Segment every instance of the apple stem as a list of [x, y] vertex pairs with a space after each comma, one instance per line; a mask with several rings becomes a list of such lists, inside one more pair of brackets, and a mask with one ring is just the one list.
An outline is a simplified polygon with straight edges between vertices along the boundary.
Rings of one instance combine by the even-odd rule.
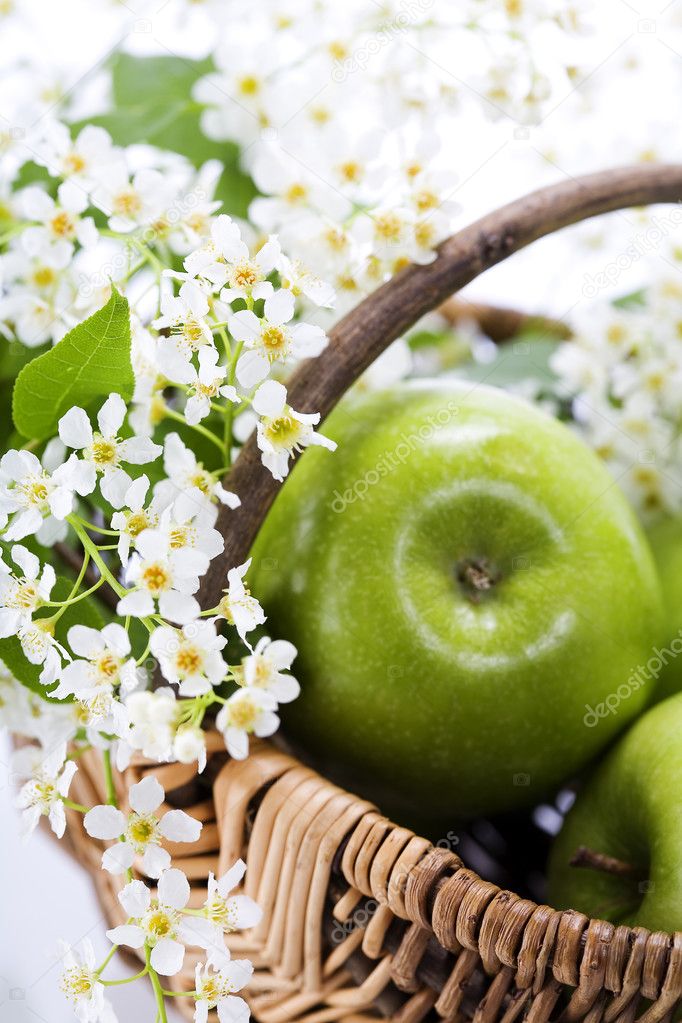
[[474, 603], [478, 603], [486, 592], [492, 589], [499, 580], [499, 575], [485, 558], [469, 558], [459, 563], [457, 567], [457, 578], [466, 596]]
[[597, 852], [584, 846], [579, 846], [568, 865], [574, 867], [594, 870], [620, 877], [625, 877], [640, 880], [645, 876], [641, 869], [629, 863], [602, 853]]

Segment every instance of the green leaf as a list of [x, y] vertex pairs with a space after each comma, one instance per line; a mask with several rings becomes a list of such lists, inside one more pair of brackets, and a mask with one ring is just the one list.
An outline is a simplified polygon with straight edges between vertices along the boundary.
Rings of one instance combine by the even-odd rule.
[[121, 53], [114, 58], [112, 69], [113, 111], [87, 121], [106, 128], [116, 143], [122, 145], [144, 143], [185, 155], [197, 168], [210, 159], [218, 159], [225, 167], [216, 192], [216, 198], [222, 201], [224, 211], [244, 218], [256, 190], [251, 178], [239, 168], [239, 147], [231, 141], [218, 142], [208, 139], [200, 130], [201, 105], [192, 99], [191, 90], [197, 79], [214, 69], [210, 59], [197, 61], [176, 57], [138, 57]]
[[[18, 637], [0, 638], [0, 659], [19, 682], [45, 699], [49, 699], [49, 689], [38, 681], [43, 666], [31, 664], [25, 656]], [[68, 631], [71, 626], [81, 624], [96, 629], [102, 629], [104, 621], [93, 599], [88, 596], [67, 608], [57, 623], [54, 636], [62, 645], [66, 644]], [[58, 577], [52, 592], [51, 601], [63, 601], [69, 597], [73, 583], [62, 577]], [[34, 617], [34, 621], [53, 615], [56, 609], [46, 608]]]
[[16, 428], [24, 437], [41, 440], [53, 435], [56, 431], [58, 419], [74, 405], [87, 406], [93, 399], [117, 392], [126, 400], [132, 396], [134, 381], [130, 352], [131, 346], [129, 303], [113, 288], [111, 297], [104, 307], [67, 333], [57, 345], [25, 366], [17, 377], [13, 397], [13, 417]]
[[549, 387], [556, 383], [556, 376], [551, 369], [550, 360], [559, 343], [555, 341], [527, 334], [523, 334], [513, 341], [508, 342], [501, 346], [491, 361], [486, 363], [478, 363], [470, 362], [458, 368], [455, 373], [468, 379], [504, 388], [531, 379]]
[[119, 52], [114, 57], [112, 68], [112, 82], [113, 100], [116, 107], [136, 107], [142, 104], [159, 104], [183, 100], [190, 100], [192, 87], [197, 80], [215, 69], [211, 58], [196, 60], [175, 56], [138, 57], [127, 53]]

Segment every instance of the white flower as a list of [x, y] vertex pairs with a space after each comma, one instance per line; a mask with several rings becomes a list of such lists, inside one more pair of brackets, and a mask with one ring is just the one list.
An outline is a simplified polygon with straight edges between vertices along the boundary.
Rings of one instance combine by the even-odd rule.
[[274, 696], [266, 690], [250, 687], [241, 689], [234, 693], [222, 707], [216, 718], [216, 726], [224, 735], [227, 750], [233, 758], [242, 760], [248, 756], [249, 744], [249, 735], [253, 734], [260, 738], [272, 735], [279, 726], [279, 719], [276, 713], [277, 702]]
[[302, 294], [317, 306], [326, 307], [333, 307], [336, 297], [334, 287], [315, 275], [312, 271], [299, 260], [292, 260], [282, 255], [279, 268], [283, 287], [291, 291], [297, 297]]
[[126, 742], [119, 745], [119, 756], [117, 762], [122, 767], [126, 757], [126, 747], [141, 751], [144, 757], [157, 761], [172, 760], [172, 749], [178, 712], [178, 707], [174, 692], [167, 687], [154, 691], [135, 691], [126, 698], [126, 707], [131, 723], [131, 730], [126, 736]]
[[212, 330], [206, 318], [209, 311], [208, 300], [203, 290], [193, 281], [187, 281], [181, 286], [179, 296], [164, 294], [161, 306], [161, 316], [153, 321], [153, 326], [158, 330], [170, 330], [170, 337], [160, 337], [157, 346], [156, 359], [159, 369], [167, 379], [177, 383], [192, 384], [196, 374], [191, 365], [191, 358], [194, 352], [200, 351], [203, 346], [213, 346]]
[[195, 455], [183, 442], [176, 432], [167, 435], [164, 441], [164, 469], [168, 478], [156, 485], [155, 492], [161, 503], [170, 504], [180, 495], [193, 487], [202, 493], [205, 504], [209, 506], [212, 501], [218, 501], [233, 509], [240, 507], [240, 499], [234, 494], [224, 489], [220, 481], [199, 462]]
[[261, 299], [272, 293], [272, 285], [265, 279], [278, 265], [281, 255], [281, 251], [278, 240], [272, 235], [254, 256], [250, 256], [248, 245], [242, 240], [239, 227], [229, 216], [222, 214], [214, 220], [211, 226], [211, 241], [188, 256], [184, 265], [189, 275], [201, 278], [209, 282], [215, 287], [226, 285], [220, 296], [222, 300], [229, 303], [238, 298]]
[[0, 512], [15, 516], [3, 535], [3, 539], [9, 541], [22, 539], [45, 528], [49, 529], [54, 521], [62, 522], [73, 509], [73, 494], [78, 482], [75, 471], [75, 456], [50, 474], [31, 451], [10, 449], [0, 459]]
[[55, 682], [62, 669], [62, 658], [69, 659], [69, 655], [52, 634], [52, 625], [49, 619], [35, 621], [21, 626], [17, 634], [25, 657], [34, 665], [44, 665], [38, 679], [41, 685], [48, 686]]
[[58, 687], [50, 694], [54, 698], [61, 699], [72, 696], [88, 711], [88, 725], [100, 725], [100, 730], [123, 736], [129, 724], [128, 712], [116, 697], [115, 687], [120, 687], [122, 694], [132, 691], [138, 683], [138, 677], [135, 659], [130, 656], [130, 643], [128, 635], [121, 625], [112, 622], [99, 631], [79, 624], [70, 628], [67, 637], [71, 650], [79, 657], [62, 670]]
[[296, 647], [289, 642], [282, 640], [271, 641], [268, 637], [262, 637], [258, 642], [253, 653], [242, 660], [243, 679], [245, 686], [259, 688], [270, 692], [280, 704], [295, 700], [300, 692], [300, 685], [294, 677], [282, 672], [289, 669], [297, 654]]
[[[74, 761], [68, 761], [61, 767], [56, 757], [44, 759], [37, 775], [24, 784], [17, 797], [17, 806], [23, 810], [21, 828], [22, 839], [26, 840], [35, 829], [41, 816], [47, 816], [53, 832], [60, 838], [64, 835], [66, 823], [63, 801], [68, 795], [70, 785], [78, 767]], [[62, 755], [63, 747], [59, 751]]]
[[96, 244], [99, 235], [91, 218], [80, 218], [88, 205], [87, 193], [75, 182], [66, 180], [58, 188], [58, 203], [40, 186], [31, 186], [23, 191], [21, 196], [24, 213], [27, 219], [38, 223], [34, 226], [28, 226], [21, 234], [21, 244], [29, 256], [43, 259], [47, 265], [61, 267], [72, 258], [74, 247], [74, 241], [78, 241], [84, 248]]
[[178, 762], [186, 764], [197, 762], [199, 773], [204, 770], [207, 760], [205, 733], [201, 727], [187, 724], [178, 728], [173, 741], [173, 756]]
[[153, 899], [149, 889], [142, 881], [132, 881], [119, 893], [118, 898], [131, 922], [107, 931], [107, 935], [114, 944], [138, 949], [147, 944], [151, 949], [151, 964], [154, 970], [164, 976], [173, 976], [181, 970], [185, 953], [185, 944], [206, 947], [203, 929], [199, 927], [200, 921], [193, 918], [183, 917], [182, 912], [190, 898], [190, 886], [182, 871], [173, 868], [163, 871], [158, 883], [158, 897]]
[[227, 641], [225, 637], [217, 635], [215, 623], [197, 620], [188, 623], [179, 630], [164, 625], [156, 629], [151, 637], [150, 645], [152, 653], [158, 658], [163, 675], [166, 680], [179, 686], [179, 695], [191, 697], [205, 694], [224, 680], [227, 667], [220, 653]]
[[127, 815], [112, 805], [99, 805], [92, 808], [84, 817], [84, 827], [91, 837], [106, 841], [122, 838], [104, 852], [102, 859], [103, 868], [113, 874], [120, 874], [131, 868], [137, 855], [141, 855], [143, 868], [148, 876], [157, 878], [170, 867], [171, 856], [160, 844], [162, 839], [177, 842], [189, 843], [197, 841], [203, 825], [180, 809], [169, 810], [159, 819], [155, 812], [163, 803], [165, 796], [164, 789], [153, 775], [148, 775], [138, 783], [130, 787], [129, 794], [130, 811]]
[[116, 1017], [110, 1003], [105, 997], [105, 990], [95, 969], [96, 962], [94, 949], [90, 940], [86, 938], [80, 941], [80, 954], [65, 942], [59, 942], [59, 954], [62, 964], [63, 970], [60, 982], [60, 988], [68, 1000], [72, 1002], [76, 1016], [81, 1023], [116, 1023]]
[[287, 405], [287, 392], [285, 387], [277, 381], [268, 380], [259, 387], [252, 402], [253, 407], [260, 417], [257, 428], [257, 442], [262, 454], [262, 461], [272, 474], [275, 479], [281, 481], [288, 475], [288, 463], [291, 456], [305, 447], [313, 445], [323, 446], [332, 451], [336, 449], [336, 443], [323, 435], [315, 433], [313, 428], [320, 420], [320, 413], [308, 414], [298, 413]]
[[153, 500], [149, 507], [145, 509], [145, 501], [149, 486], [149, 478], [143, 474], [132, 483], [125, 494], [123, 510], [115, 511], [111, 518], [111, 527], [120, 533], [117, 545], [118, 553], [122, 563], [126, 563], [130, 554], [131, 545], [134, 546], [137, 538], [144, 530], [157, 527], [159, 519], [158, 511]]
[[78, 464], [79, 472], [86, 480], [88, 489], [83, 487], [79, 493], [90, 493], [95, 487], [98, 473], [102, 475], [100, 487], [103, 496], [115, 508], [121, 508], [133, 480], [121, 467], [122, 462], [138, 465], [154, 461], [163, 450], [144, 436], [121, 439], [117, 434], [126, 416], [126, 405], [121, 396], [113, 392], [102, 406], [97, 416], [99, 431], [94, 433], [89, 419], [83, 408], [74, 406], [59, 420], [58, 428], [60, 438], [67, 447], [82, 451], [83, 461]]
[[68, 178], [86, 188], [90, 187], [102, 169], [110, 163], [114, 152], [111, 137], [105, 129], [92, 125], [87, 125], [81, 130], [76, 139], [72, 142], [70, 129], [64, 124], [54, 121], [48, 127], [35, 155], [36, 161], [47, 167], [53, 176]]
[[110, 165], [98, 172], [96, 185], [91, 194], [92, 204], [109, 216], [109, 225], [112, 230], [123, 233], [130, 232], [139, 226], [153, 222], [163, 213], [172, 197], [172, 188], [167, 179], [158, 171], [147, 167], [137, 171], [131, 181], [124, 160], [114, 160]]
[[242, 565], [229, 570], [227, 579], [228, 585], [217, 607], [217, 617], [222, 617], [235, 626], [242, 640], [246, 642], [246, 634], [265, 622], [266, 618], [262, 608], [256, 598], [252, 596], [243, 579], [250, 566], [251, 558]]
[[247, 1023], [250, 1016], [249, 1006], [243, 998], [236, 996], [234, 992], [241, 990], [248, 982], [253, 972], [253, 966], [249, 960], [231, 960], [225, 957], [222, 962], [218, 961], [214, 964], [197, 964], [195, 971], [195, 1008], [194, 1019], [195, 1023], [207, 1023], [209, 1011], [216, 1008], [219, 1023]]
[[53, 567], [48, 564], [41, 566], [38, 558], [21, 545], [14, 545], [11, 549], [11, 558], [24, 574], [17, 576], [1, 569], [5, 567], [0, 562], [0, 638], [6, 638], [17, 634], [21, 628], [26, 627], [31, 623], [33, 613], [45, 602], [49, 600], [51, 591], [56, 581], [56, 575]]
[[246, 863], [240, 859], [220, 878], [216, 879], [213, 872], [209, 872], [207, 897], [204, 908], [208, 919], [223, 933], [231, 933], [239, 929], [255, 927], [262, 919], [262, 910], [251, 898], [242, 894], [232, 894], [234, 889], [240, 884], [246, 871]]
[[137, 556], [128, 564], [128, 577], [134, 588], [121, 599], [117, 606], [117, 613], [123, 616], [146, 617], [155, 613], [157, 600], [159, 612], [166, 619], [183, 624], [197, 617], [201, 610], [193, 595], [199, 588], [196, 559], [189, 549], [170, 550], [165, 535], [156, 529], [145, 529], [136, 540]]
[[208, 416], [211, 409], [211, 399], [221, 396], [236, 404], [240, 404], [240, 399], [236, 390], [233, 386], [224, 384], [227, 371], [225, 367], [216, 365], [219, 357], [216, 348], [207, 346], [200, 349], [198, 354], [199, 368], [198, 373], [192, 365], [191, 369], [195, 375], [190, 385], [192, 392], [185, 405], [184, 415], [188, 424], [195, 425]]
[[217, 517], [217, 508], [206, 501], [205, 496], [198, 488], [193, 487], [178, 495], [170, 506], [166, 507], [158, 518], [157, 530], [165, 536], [169, 550], [176, 552], [183, 551], [191, 551], [194, 557], [193, 565], [197, 575], [202, 576], [207, 571], [210, 561], [224, 550], [224, 539], [219, 531], [212, 527]]
[[237, 363], [237, 377], [241, 385], [249, 389], [267, 376], [274, 361], [285, 363], [293, 358], [315, 357], [326, 347], [328, 340], [325, 333], [320, 327], [300, 322], [287, 327], [294, 314], [295, 302], [293, 293], [283, 288], [265, 299], [264, 315], [261, 320], [251, 310], [243, 310], [231, 315], [228, 320], [229, 331], [237, 341], [244, 343], [245, 349]]

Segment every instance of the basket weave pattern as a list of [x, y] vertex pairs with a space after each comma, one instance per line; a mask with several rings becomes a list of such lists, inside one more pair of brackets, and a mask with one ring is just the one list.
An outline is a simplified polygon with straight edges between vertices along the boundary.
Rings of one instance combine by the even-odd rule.
[[[464, 867], [458, 856], [390, 822], [371, 804], [348, 793], [267, 743], [258, 744], [247, 761], [226, 760], [221, 735], [210, 733], [208, 775], [217, 770], [211, 797], [188, 805], [186, 789], [195, 775], [194, 766], [135, 761], [123, 777], [119, 794], [124, 810], [126, 788], [151, 772], [166, 789], [170, 809], [178, 802], [204, 825], [200, 840], [187, 855], [187, 846], [167, 844], [176, 864], [192, 881], [192, 908], [204, 904], [209, 870], [220, 876], [241, 855], [247, 862], [244, 892], [261, 903], [263, 921], [251, 931], [229, 936], [232, 955], [251, 957], [257, 970], [246, 993], [255, 1018], [261, 1022], [358, 1023], [387, 1014], [400, 1023], [416, 1023], [428, 1017], [451, 1021], [544, 1023], [558, 1015], [562, 1022], [653, 1023], [670, 1019], [682, 995], [682, 933], [671, 935], [596, 921], [574, 911], [559, 912], [496, 887]], [[69, 811], [74, 852], [93, 874], [110, 927], [126, 922], [116, 896], [125, 881], [100, 870], [102, 844], [87, 837], [79, 814]], [[73, 784], [76, 800], [105, 801], [104, 779], [97, 754], [86, 754]], [[196, 958], [188, 953], [177, 987], [192, 990]], [[144, 877], [139, 861], [134, 874]]]

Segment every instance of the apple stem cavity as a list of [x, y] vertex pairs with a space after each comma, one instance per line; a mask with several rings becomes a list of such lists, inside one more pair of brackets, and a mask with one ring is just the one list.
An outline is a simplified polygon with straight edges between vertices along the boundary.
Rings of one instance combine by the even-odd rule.
[[596, 851], [584, 846], [579, 846], [568, 864], [573, 867], [594, 870], [614, 876], [640, 881], [645, 880], [646, 874], [641, 869], [629, 863]]
[[457, 564], [456, 571], [457, 580], [465, 597], [475, 604], [480, 603], [484, 596], [492, 590], [502, 577], [499, 572], [485, 557], [473, 557], [464, 559]]

